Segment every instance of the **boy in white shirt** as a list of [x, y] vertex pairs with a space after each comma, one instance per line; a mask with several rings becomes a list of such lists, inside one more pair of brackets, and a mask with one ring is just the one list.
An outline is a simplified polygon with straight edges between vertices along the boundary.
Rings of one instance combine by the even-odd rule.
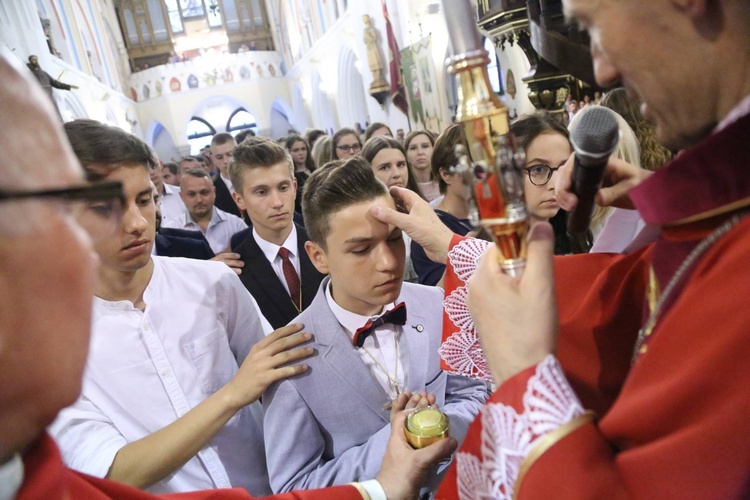
[[305, 366], [279, 367], [284, 363], [310, 355], [309, 347], [280, 352], [309, 340], [310, 334], [297, 333], [301, 328], [292, 324], [265, 337], [271, 328], [233, 271], [221, 263], [151, 256], [155, 230], [155, 208], [148, 166], [152, 159], [148, 146], [122, 130], [90, 120], [78, 120], [65, 124], [65, 132], [90, 182], [121, 181], [125, 195], [122, 219], [117, 233], [95, 246], [101, 262], [94, 306], [91, 345], [80, 398], [74, 405], [62, 411], [51, 429], [67, 464], [72, 468], [158, 493], [241, 486], [257, 497], [270, 493], [263, 453], [262, 418], [258, 397], [271, 381], [305, 371]]

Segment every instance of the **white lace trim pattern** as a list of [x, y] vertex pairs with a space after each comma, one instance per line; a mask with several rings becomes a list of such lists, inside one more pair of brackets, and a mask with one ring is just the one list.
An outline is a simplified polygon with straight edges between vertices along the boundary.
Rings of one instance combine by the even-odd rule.
[[514, 488], [523, 461], [542, 437], [584, 413], [584, 409], [568, 382], [557, 359], [549, 354], [536, 368], [535, 374], [529, 379], [523, 399], [523, 412], [519, 415], [512, 407], [499, 403], [488, 403], [481, 409], [481, 457], [467, 452], [457, 453], [458, 490], [460, 499], [512, 499]]
[[466, 376], [472, 378], [492, 382], [492, 378], [480, 345], [478, 336], [466, 304], [466, 298], [468, 291], [468, 281], [473, 274], [484, 251], [489, 247], [490, 243], [482, 240], [468, 238], [456, 245], [448, 254], [449, 263], [463, 285], [455, 289], [444, 301], [444, 308], [449, 318], [457, 330], [444, 341], [439, 350], [439, 354], [449, 368], [449, 372]]

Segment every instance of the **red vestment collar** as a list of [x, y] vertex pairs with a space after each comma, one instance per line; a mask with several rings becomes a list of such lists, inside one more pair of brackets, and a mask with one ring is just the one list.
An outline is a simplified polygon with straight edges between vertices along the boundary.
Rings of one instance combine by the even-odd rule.
[[673, 160], [637, 187], [630, 191], [630, 196], [643, 218], [648, 224], [667, 225], [697, 220], [721, 214], [750, 204], [750, 115], [746, 115], [724, 129], [706, 138]]

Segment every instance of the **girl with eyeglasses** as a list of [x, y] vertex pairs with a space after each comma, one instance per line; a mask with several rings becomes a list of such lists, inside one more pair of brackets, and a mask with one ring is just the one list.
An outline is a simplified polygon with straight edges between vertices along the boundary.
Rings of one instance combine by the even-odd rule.
[[547, 113], [539, 112], [518, 118], [511, 126], [511, 131], [515, 140], [516, 147], [523, 150], [526, 155], [526, 163], [524, 167], [525, 190], [524, 191], [526, 203], [533, 219], [537, 221], [546, 221], [553, 217], [559, 212], [560, 208], [555, 197], [554, 186], [557, 171], [568, 159], [572, 152], [568, 131], [561, 122]]
[[355, 130], [350, 128], [342, 128], [335, 133], [332, 139], [332, 146], [334, 159], [345, 160], [359, 154], [362, 148], [362, 143], [359, 136]]
[[516, 147], [523, 150], [526, 156], [524, 171], [525, 186], [524, 193], [526, 203], [533, 221], [550, 221], [555, 231], [555, 254], [583, 253], [589, 250], [591, 243], [591, 234], [571, 236], [567, 234], [567, 213], [562, 212], [555, 196], [554, 187], [558, 169], [567, 161], [572, 152], [568, 131], [561, 121], [546, 112], [542, 111], [520, 117], [511, 126], [511, 133], [513, 134]]

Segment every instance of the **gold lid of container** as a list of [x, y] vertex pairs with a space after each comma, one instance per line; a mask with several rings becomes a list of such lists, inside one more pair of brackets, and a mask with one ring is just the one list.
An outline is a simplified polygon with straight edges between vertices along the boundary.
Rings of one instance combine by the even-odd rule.
[[407, 418], [405, 424], [405, 432], [406, 438], [412, 447], [417, 449], [425, 447], [434, 442], [447, 438], [449, 435], [449, 420], [447, 416], [436, 407], [428, 406], [428, 407], [415, 410]]

